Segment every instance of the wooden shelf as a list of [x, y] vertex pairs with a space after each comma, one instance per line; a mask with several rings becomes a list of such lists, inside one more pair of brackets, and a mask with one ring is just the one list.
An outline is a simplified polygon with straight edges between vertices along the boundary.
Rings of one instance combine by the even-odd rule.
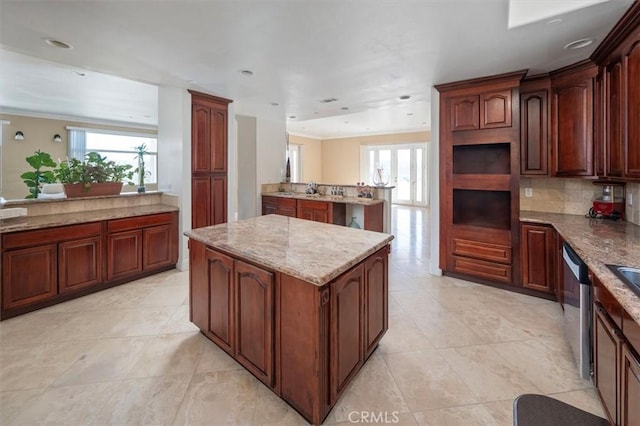
[[484, 175], [468, 174], [466, 175], [454, 175], [452, 181], [452, 187], [455, 189], [481, 190], [488, 191], [510, 191], [511, 175]]

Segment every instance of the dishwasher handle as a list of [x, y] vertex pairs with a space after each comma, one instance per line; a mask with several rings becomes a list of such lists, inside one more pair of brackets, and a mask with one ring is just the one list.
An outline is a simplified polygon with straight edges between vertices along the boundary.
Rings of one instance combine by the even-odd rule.
[[563, 245], [563, 257], [564, 261], [572, 272], [578, 281], [582, 284], [591, 284], [588, 276], [588, 269], [585, 264], [581, 259], [575, 252], [568, 243], [564, 242]]

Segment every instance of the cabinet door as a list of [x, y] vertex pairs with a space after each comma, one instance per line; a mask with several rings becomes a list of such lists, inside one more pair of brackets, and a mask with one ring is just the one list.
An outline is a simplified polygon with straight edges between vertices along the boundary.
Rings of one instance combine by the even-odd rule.
[[522, 94], [520, 99], [521, 103], [521, 175], [548, 175], [548, 92], [545, 90]]
[[365, 303], [364, 314], [365, 359], [369, 357], [388, 328], [388, 249], [386, 247], [367, 259], [364, 266], [365, 270], [365, 278], [364, 299]]
[[457, 97], [451, 98], [450, 110], [451, 118], [451, 131], [470, 130], [475, 130], [480, 128], [479, 123], [479, 102], [480, 104], [479, 96], [466, 96], [464, 97]]
[[222, 106], [212, 105], [210, 112], [211, 114], [211, 128], [210, 132], [211, 138], [210, 142], [211, 164], [210, 172], [214, 172], [227, 173], [227, 108]]
[[212, 250], [206, 248], [206, 263], [207, 279], [209, 287], [208, 297], [209, 303], [209, 323], [207, 329], [207, 333], [212, 340], [229, 353], [233, 355], [234, 341], [235, 314], [234, 297], [234, 264], [232, 258]]
[[196, 325], [202, 332], [206, 333], [209, 328], [209, 317], [210, 313], [209, 300], [209, 271], [206, 248], [204, 244], [191, 239], [189, 241], [189, 304], [190, 308], [189, 317], [190, 321]]
[[624, 102], [623, 91], [623, 67], [621, 62], [616, 62], [607, 67], [606, 74], [606, 106], [607, 110], [606, 119], [606, 168], [605, 172], [607, 176], [621, 176], [623, 171], [624, 154], [623, 149], [624, 130], [623, 127]]
[[275, 214], [279, 213], [278, 212], [278, 201], [276, 197], [264, 196], [262, 198], [262, 215]]
[[490, 93], [480, 95], [480, 128], [483, 129], [490, 128], [511, 127], [512, 122], [511, 91], [507, 90], [502, 92]]
[[59, 293], [64, 294], [72, 292], [76, 290], [98, 284], [102, 282], [102, 250], [103, 244], [101, 236], [79, 240], [63, 242], [58, 244], [58, 275]]
[[143, 269], [142, 266], [142, 248], [143, 244], [142, 235], [142, 230], [135, 230], [125, 232], [109, 234], [107, 237], [107, 280], [109, 281], [141, 273]]
[[620, 352], [621, 348], [622, 340], [620, 331], [609, 319], [603, 307], [598, 302], [594, 306], [594, 345], [593, 349], [594, 363], [594, 383], [600, 395], [606, 414], [613, 424], [618, 424], [617, 403], [618, 405], [618, 385]]
[[236, 292], [236, 357], [240, 363], [268, 386], [273, 386], [274, 382], [274, 308], [274, 275], [270, 272], [241, 261], [235, 260]]
[[627, 135], [626, 140], [626, 154], [624, 176], [632, 178], [640, 178], [640, 38], [631, 47], [625, 57], [624, 61], [625, 65], [626, 87], [627, 100], [626, 105]]
[[211, 187], [212, 191], [209, 197], [211, 204], [211, 208], [212, 216], [209, 221], [208, 225], [214, 225], [224, 223], [227, 221], [227, 180], [226, 176], [211, 176]]
[[352, 377], [360, 368], [364, 359], [364, 340], [363, 313], [364, 279], [363, 266], [359, 265], [343, 275], [331, 284], [330, 305], [330, 396], [331, 403], [336, 401]]
[[211, 215], [211, 182], [209, 177], [194, 177], [192, 180], [192, 229], [194, 229], [211, 225], [210, 219]]
[[559, 87], [554, 87], [552, 104], [553, 116], [553, 152], [554, 176], [593, 176], [593, 78], [587, 78], [571, 83], [566, 83]]
[[36, 247], [14, 250], [3, 253], [2, 260], [2, 299], [3, 309], [20, 307], [51, 298], [57, 294], [57, 270], [56, 247], [55, 243]]
[[211, 168], [211, 161], [212, 153], [210, 141], [212, 124], [211, 115], [211, 111], [208, 105], [193, 102], [192, 107], [192, 173], [205, 172], [209, 172]]
[[173, 253], [173, 225], [162, 225], [143, 229], [143, 270], [151, 270], [175, 264]]
[[606, 72], [601, 72], [596, 77], [594, 81], [594, 162], [595, 175], [600, 176], [605, 176], [606, 153], [605, 152], [606, 140], [605, 131], [606, 127], [605, 122], [606, 100], [606, 96], [605, 92], [606, 88]]
[[536, 225], [523, 224], [521, 230], [521, 240], [522, 270], [523, 287], [546, 292], [551, 294], [555, 293], [555, 246], [554, 242], [553, 229], [548, 227]]
[[277, 214], [290, 217], [296, 217], [297, 203], [295, 199], [284, 198], [280, 198], [278, 201], [277, 210]]
[[633, 352], [628, 344], [624, 344], [622, 352], [621, 379], [620, 421], [620, 425], [625, 426], [635, 426], [640, 425], [640, 360]]
[[328, 223], [330, 223], [329, 212], [326, 210], [313, 210], [313, 220], [317, 222]]

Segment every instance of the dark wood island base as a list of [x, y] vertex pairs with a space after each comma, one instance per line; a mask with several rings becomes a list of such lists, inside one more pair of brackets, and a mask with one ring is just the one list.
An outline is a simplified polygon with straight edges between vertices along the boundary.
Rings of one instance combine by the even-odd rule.
[[283, 272], [191, 239], [190, 245], [190, 320], [200, 328], [203, 334], [230, 355], [311, 423], [320, 425], [345, 389], [372, 353], [388, 328], [388, 264], [389, 244], [385, 245], [325, 284], [312, 283]]

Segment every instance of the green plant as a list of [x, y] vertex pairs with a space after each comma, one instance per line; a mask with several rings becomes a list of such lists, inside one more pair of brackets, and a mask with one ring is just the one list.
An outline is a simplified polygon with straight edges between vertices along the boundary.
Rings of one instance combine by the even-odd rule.
[[74, 158], [60, 163], [59, 167], [54, 170], [55, 176], [61, 183], [66, 184], [82, 183], [87, 191], [92, 183], [115, 182], [122, 182], [133, 177], [132, 166], [128, 164], [120, 165], [112, 160], [107, 160], [106, 156], [102, 156], [96, 152], [90, 152], [86, 154], [84, 162]]
[[133, 158], [138, 160], [138, 167], [134, 171], [138, 177], [138, 186], [142, 188], [145, 186], [144, 181], [145, 177], [150, 176], [151, 172], [147, 171], [145, 168], [144, 155], [149, 154], [147, 150], [146, 144], [142, 144], [134, 148], [137, 152], [136, 156]]
[[43, 170], [42, 167], [56, 167], [57, 165], [48, 153], [37, 150], [32, 156], [26, 157], [26, 162], [36, 170], [30, 171], [21, 174], [20, 176], [29, 189], [29, 194], [25, 198], [37, 198], [39, 193], [41, 192], [41, 185], [47, 183], [54, 183], [56, 179], [53, 170]]

